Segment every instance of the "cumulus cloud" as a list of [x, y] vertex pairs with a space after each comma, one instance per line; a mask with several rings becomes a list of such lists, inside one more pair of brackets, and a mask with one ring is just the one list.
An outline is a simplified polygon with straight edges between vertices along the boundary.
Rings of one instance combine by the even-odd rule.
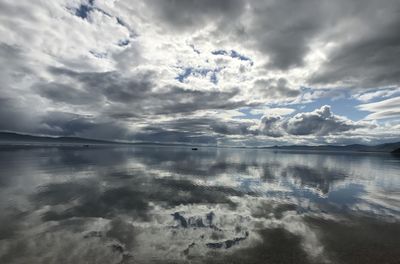
[[261, 128], [267, 136], [268, 135], [276, 137], [283, 136], [283, 133], [298, 136], [312, 135], [319, 136], [323, 136], [331, 134], [337, 134], [343, 132], [365, 127], [366, 124], [354, 122], [346, 118], [333, 114], [329, 105], [325, 105], [320, 108], [310, 112], [299, 113], [291, 117], [284, 119], [279, 116], [264, 116], [261, 121]]
[[287, 120], [284, 125], [285, 130], [290, 134], [295, 135], [308, 135], [312, 134], [317, 135], [325, 135], [329, 134], [342, 132], [362, 127], [362, 126], [355, 123], [343, 117], [335, 115], [331, 112], [331, 106], [325, 105], [320, 108], [315, 110], [315, 111], [307, 113], [300, 113]]
[[275, 137], [279, 137], [283, 136], [283, 131], [281, 125], [282, 118], [279, 116], [263, 116], [261, 120], [261, 126], [260, 131], [261, 129], [262, 133], [268, 136]]

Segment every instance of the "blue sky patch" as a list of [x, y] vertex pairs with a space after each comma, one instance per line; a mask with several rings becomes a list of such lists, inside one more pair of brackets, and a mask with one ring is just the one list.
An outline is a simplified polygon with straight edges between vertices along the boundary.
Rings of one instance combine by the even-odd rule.
[[81, 4], [75, 11], [75, 15], [83, 19], [87, 19], [87, 18], [89, 14], [89, 13], [93, 11], [93, 7], [91, 5], [87, 5]]
[[192, 43], [191, 45], [189, 45], [193, 50], [195, 53], [200, 54], [201, 52], [197, 49], [195, 47]]
[[130, 41], [127, 39], [123, 39], [125, 40], [119, 40], [118, 42], [118, 46], [125, 46], [129, 45]]
[[87, 4], [81, 4], [75, 11], [75, 15], [83, 19], [87, 19], [88, 16], [90, 12], [91, 12], [95, 9], [94, 6], [94, 0], [88, 0]]
[[[94, 0], [89, 0], [88, 3], [89, 4], [82, 4], [77, 8], [75, 10], [75, 15], [83, 19], [87, 19], [90, 13], [94, 11], [97, 11], [109, 17], [114, 17], [109, 13], [107, 12], [102, 9], [95, 6], [94, 4]], [[117, 21], [118, 23], [118, 20]]]
[[107, 53], [105, 52], [97, 52], [92, 50], [88, 51], [94, 56], [97, 58], [101, 58], [102, 59], [107, 57]]
[[210, 52], [214, 55], [218, 55], [229, 56], [233, 58], [236, 58], [243, 61], [249, 61], [253, 66], [253, 62], [249, 57], [245, 56], [234, 50], [227, 51], [220, 49], [222, 50], [217, 50]]
[[254, 109], [258, 109], [261, 107], [242, 107], [244, 108], [240, 108], [238, 111], [244, 114], [244, 116], [238, 116], [233, 118], [238, 119], [255, 119], [259, 120], [264, 115], [262, 114], [253, 114], [250, 112]]
[[[329, 89], [314, 89], [306, 87], [302, 87], [301, 91], [303, 99], [301, 99], [307, 101], [307, 96], [313, 98], [311, 97], [316, 97], [309, 102], [294, 104], [290, 104], [286, 106], [293, 108], [297, 110], [294, 114], [297, 112], [310, 112], [320, 108], [325, 105], [330, 105], [333, 113], [337, 115], [344, 116], [354, 121], [358, 121], [366, 117], [370, 112], [359, 110], [356, 106], [360, 105], [360, 101], [352, 97], [351, 91], [343, 89], [327, 90]], [[280, 104], [270, 104], [269, 107], [285, 107], [284, 105]]]
[[225, 56], [229, 55], [227, 51], [223, 50], [218, 50], [210, 52], [214, 55], [225, 55]]
[[[265, 107], [275, 108], [279, 108], [286, 107], [295, 109], [295, 111], [287, 116], [289, 117], [301, 112], [311, 112], [315, 110], [320, 108], [325, 105], [330, 105], [332, 112], [336, 115], [344, 116], [354, 121], [359, 121], [366, 117], [370, 112], [361, 110], [356, 107], [362, 103], [362, 102], [352, 97], [350, 91], [339, 90], [334, 93], [327, 93], [326, 95], [316, 98], [311, 101], [303, 103], [291, 104], [284, 104], [280, 103], [270, 104], [266, 104]], [[246, 119], [260, 119], [262, 116], [262, 114], [253, 114], [250, 112], [254, 109], [259, 109], [263, 107], [259, 106], [257, 107], [245, 107], [238, 110], [246, 116], [240, 117]], [[303, 95], [307, 93], [320, 92], [322, 90], [314, 90], [310, 88], [302, 88]]]
[[358, 100], [350, 98], [330, 99], [332, 98], [321, 98], [312, 102], [304, 104], [299, 104], [291, 105], [298, 109], [302, 112], [310, 112], [320, 108], [324, 105], [330, 105], [333, 113], [337, 115], [344, 116], [354, 121], [357, 121], [362, 119], [369, 114], [369, 112], [360, 110], [355, 107], [361, 103]]
[[196, 69], [192, 67], [187, 67], [189, 68], [183, 68], [183, 70], [175, 79], [182, 83], [184, 82], [186, 78], [187, 78], [191, 75], [195, 75], [206, 76], [211, 72], [210, 77], [210, 82], [214, 84], [218, 84], [218, 80], [217, 73], [221, 70], [219, 69], [200, 68]]

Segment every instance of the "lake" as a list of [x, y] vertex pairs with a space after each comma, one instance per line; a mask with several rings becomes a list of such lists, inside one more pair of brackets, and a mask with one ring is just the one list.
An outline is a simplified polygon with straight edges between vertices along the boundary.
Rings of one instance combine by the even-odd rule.
[[188, 147], [15, 147], [0, 147], [0, 263], [243, 263], [400, 263], [400, 158], [385, 154], [303, 152], [200, 147], [196, 152]]

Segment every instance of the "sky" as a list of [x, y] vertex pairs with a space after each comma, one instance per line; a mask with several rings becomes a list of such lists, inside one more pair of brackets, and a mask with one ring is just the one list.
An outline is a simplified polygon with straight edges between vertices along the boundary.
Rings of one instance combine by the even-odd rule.
[[28, 1], [0, 0], [0, 130], [51, 136], [75, 136], [100, 139], [130, 141], [172, 142], [226, 146], [259, 146], [301, 144], [375, 144], [400, 141], [400, 2], [396, 0], [297, 0], [134, 0], [80, 0]]

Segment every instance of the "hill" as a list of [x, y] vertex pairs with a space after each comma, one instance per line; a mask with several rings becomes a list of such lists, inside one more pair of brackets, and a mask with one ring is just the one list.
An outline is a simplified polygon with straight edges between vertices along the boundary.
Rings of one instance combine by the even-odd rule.
[[27, 144], [31, 143], [56, 144], [115, 144], [115, 142], [109, 141], [91, 139], [76, 137], [56, 137], [42, 136], [38, 136], [8, 132], [0, 132], [0, 143], [27, 143]]
[[[21, 144], [44, 145], [74, 144], [87, 145], [123, 144], [124, 145], [147, 145], [170, 146], [192, 146], [191, 144], [177, 143], [142, 142], [120, 142], [74, 137], [59, 137], [41, 136], [22, 134], [10, 132], [0, 132], [0, 144], [6, 145]], [[355, 144], [349, 145], [321, 145], [317, 146], [301, 145], [278, 146], [268, 147], [254, 147], [260, 149], [289, 150], [323, 151], [350, 152], [375, 152], [399, 154], [400, 156], [400, 142], [393, 143], [389, 143], [370, 146], [370, 145]]]
[[392, 151], [390, 152], [395, 155], [400, 155], [400, 148], [398, 148]]
[[388, 143], [376, 145], [364, 145], [360, 144], [342, 145], [322, 145], [316, 146], [298, 145], [286, 146], [282, 146], [266, 147], [272, 149], [295, 150], [303, 150], [326, 151], [337, 151], [360, 152], [382, 152], [389, 153], [394, 151], [400, 148], [400, 142], [393, 143]]

